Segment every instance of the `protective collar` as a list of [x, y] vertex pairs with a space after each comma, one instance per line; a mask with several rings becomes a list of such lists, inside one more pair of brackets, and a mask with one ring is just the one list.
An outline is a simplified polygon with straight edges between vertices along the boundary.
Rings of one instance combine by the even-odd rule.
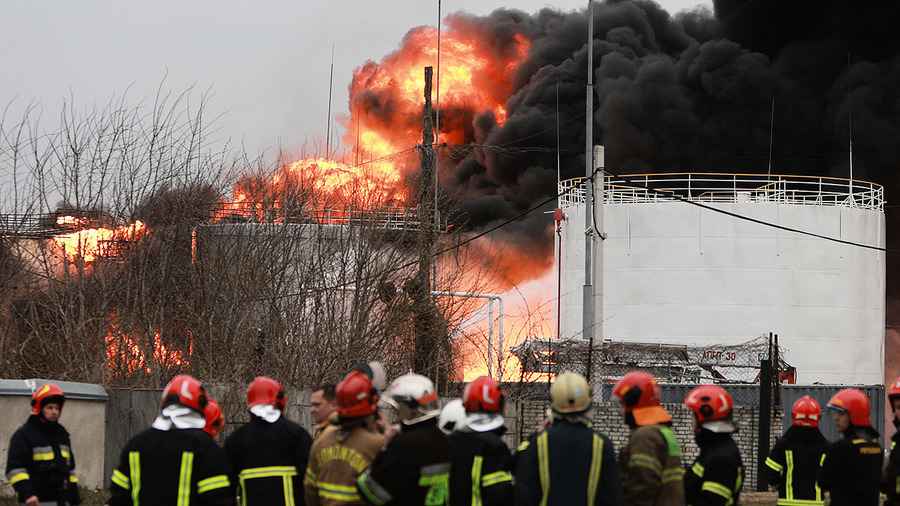
[[177, 404], [173, 404], [164, 408], [154, 421], [152, 427], [158, 430], [167, 431], [174, 427], [179, 430], [184, 429], [204, 429], [206, 422], [204, 416], [189, 408]]
[[281, 411], [274, 407], [274, 405], [268, 404], [260, 404], [253, 406], [249, 409], [251, 413], [269, 423], [274, 423], [281, 417]]

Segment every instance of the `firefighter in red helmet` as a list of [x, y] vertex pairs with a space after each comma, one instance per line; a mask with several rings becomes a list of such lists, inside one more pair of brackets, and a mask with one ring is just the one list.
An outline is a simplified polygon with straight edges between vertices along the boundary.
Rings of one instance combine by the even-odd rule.
[[745, 472], [739, 450], [732, 436], [737, 430], [733, 420], [733, 399], [727, 391], [717, 385], [701, 385], [692, 390], [685, 399], [684, 404], [694, 413], [694, 424], [695, 440], [700, 450], [700, 454], [688, 470], [684, 478], [686, 503], [691, 506], [728, 506], [740, 503], [740, 495], [745, 477]]
[[893, 423], [897, 430], [892, 438], [890, 456], [886, 467], [883, 474], [882, 487], [882, 492], [888, 497], [885, 506], [900, 506], [900, 450], [897, 449], [897, 444], [900, 439], [900, 378], [898, 378], [888, 387], [888, 396], [893, 415]]
[[503, 414], [505, 400], [499, 384], [489, 376], [480, 376], [465, 387], [462, 399], [466, 414], [465, 423], [460, 424], [461, 428], [450, 433], [450, 504], [454, 506], [495, 505], [514, 504], [514, 494], [512, 474], [513, 468], [512, 456], [502, 437], [506, 430]]
[[188, 375], [179, 375], [172, 379], [163, 391], [159, 414], [150, 428], [134, 436], [124, 447], [118, 465], [113, 471], [109, 506], [146, 505], [234, 505], [234, 500], [225, 453], [203, 430], [206, 425], [204, 413], [208, 400], [205, 388], [198, 380]]
[[230, 434], [225, 442], [225, 450], [228, 456], [231, 472], [231, 478], [237, 487], [243, 505], [289, 506], [304, 504], [302, 489], [312, 438], [304, 428], [286, 418], [285, 413], [287, 398], [285, 390], [281, 383], [269, 377], [259, 376], [251, 382], [247, 390], [247, 405], [251, 420]]
[[613, 388], [612, 394], [622, 405], [626, 423], [631, 430], [628, 445], [619, 453], [619, 464], [621, 470], [625, 504], [632, 506], [682, 506], [684, 502], [683, 468], [681, 462], [681, 448], [671, 428], [672, 417], [661, 405], [659, 388], [653, 376], [647, 372], [635, 371], [627, 374]]
[[6, 469], [6, 477], [18, 496], [18, 501], [28, 506], [80, 504], [80, 499], [75, 472], [75, 462], [68, 431], [58, 422], [65, 400], [65, 394], [58, 385], [50, 383], [41, 386], [33, 391], [31, 402], [31, 416], [11, 437]]
[[831, 413], [838, 431], [844, 436], [827, 447], [818, 474], [818, 481], [821, 488], [830, 493], [830, 505], [835, 506], [878, 506], [882, 461], [882, 453], [878, 432], [871, 426], [869, 398], [859, 389], [849, 388], [840, 391], [832, 397], [827, 406]]
[[215, 441], [223, 430], [225, 422], [224, 416], [218, 403], [214, 399], [209, 399], [206, 407], [204, 410], [205, 424], [204, 431], [212, 437]]
[[337, 423], [325, 428], [315, 441], [311, 451], [304, 482], [306, 506], [358, 506], [363, 504], [356, 487], [357, 478], [371, 463], [384, 444], [384, 438], [378, 430], [376, 424], [379, 396], [370, 378], [361, 372], [352, 370], [336, 387], [335, 394], [337, 405]]
[[824, 505], [822, 491], [817, 482], [817, 474], [822, 457], [827, 446], [827, 441], [818, 429], [821, 416], [821, 407], [815, 399], [809, 396], [803, 396], [793, 404], [791, 412], [791, 426], [775, 444], [765, 462], [769, 483], [778, 490], [778, 506], [795, 506], [799, 504], [811, 506]]

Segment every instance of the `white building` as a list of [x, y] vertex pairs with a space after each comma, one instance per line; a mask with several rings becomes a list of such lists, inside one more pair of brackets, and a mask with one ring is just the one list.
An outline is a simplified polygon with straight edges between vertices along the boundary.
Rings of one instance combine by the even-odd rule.
[[[657, 174], [608, 178], [594, 192], [605, 203], [595, 211], [606, 240], [598, 242], [595, 266], [595, 339], [699, 345], [733, 345], [773, 331], [778, 334], [788, 362], [797, 367], [797, 382], [882, 384], [884, 370], [885, 252], [836, 242], [745, 221], [677, 200], [673, 195], [728, 212], [837, 239], [884, 248], [885, 228], [883, 188], [876, 184], [832, 178], [727, 174]], [[585, 219], [583, 180], [561, 181], [559, 190], [572, 189], [559, 200], [566, 217], [556, 255], [562, 262], [560, 338], [581, 338]], [[666, 190], [662, 194], [641, 187]]]

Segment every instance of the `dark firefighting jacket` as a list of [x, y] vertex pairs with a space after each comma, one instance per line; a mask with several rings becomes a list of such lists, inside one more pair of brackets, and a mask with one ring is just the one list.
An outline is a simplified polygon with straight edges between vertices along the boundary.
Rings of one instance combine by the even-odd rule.
[[620, 451], [619, 462], [622, 479], [625, 504], [632, 506], [684, 506], [684, 486], [683, 481], [684, 471], [681, 460], [681, 448], [670, 427], [663, 425], [651, 425], [634, 429], [631, 433], [628, 445]]
[[897, 448], [900, 437], [900, 425], [895, 418], [894, 423], [898, 430], [892, 437], [891, 450], [889, 459], [884, 471], [881, 490], [888, 497], [885, 506], [900, 506], [900, 452]]
[[383, 451], [378, 454], [369, 469], [361, 474], [357, 482], [361, 497], [368, 503], [376, 506], [387, 505], [420, 506], [441, 506], [449, 504], [449, 486], [450, 460], [448, 438], [438, 429], [436, 417], [416, 424], [403, 426], [400, 433], [394, 437]]
[[81, 504], [77, 486], [78, 481], [75, 472], [75, 461], [68, 432], [60, 423], [48, 422], [36, 415], [31, 415], [24, 425], [13, 434], [10, 442], [6, 470], [6, 478], [16, 491], [20, 503], [32, 496], [37, 496], [41, 504], [55, 504], [60, 503]]
[[823, 493], [817, 482], [817, 475], [821, 459], [827, 446], [827, 441], [818, 429], [813, 427], [791, 426], [776, 443], [765, 462], [769, 483], [778, 488], [778, 506], [809, 506], [824, 505]]
[[304, 505], [303, 481], [306, 471], [312, 440], [307, 431], [297, 424], [281, 416], [272, 424], [252, 414], [249, 422], [236, 430], [224, 441], [231, 472], [231, 483], [237, 486], [242, 506], [254, 505], [265, 506], [287, 506]]
[[234, 499], [225, 452], [201, 429], [172, 429], [167, 431], [150, 428], [134, 436], [122, 450], [120, 460], [112, 475], [110, 506], [169, 505], [173, 506], [234, 505]]
[[832, 506], [878, 506], [882, 463], [883, 459], [878, 432], [869, 427], [850, 427], [843, 435], [842, 439], [830, 444], [827, 448], [822, 460], [818, 475], [819, 484], [822, 489], [829, 492]]
[[504, 506], [513, 504], [513, 459], [509, 449], [502, 439], [500, 431], [480, 432], [460, 431], [449, 435], [451, 471], [450, 476], [450, 505], [455, 506]]
[[745, 472], [739, 450], [731, 435], [726, 433], [715, 433], [703, 428], [696, 438], [700, 450], [700, 454], [685, 474], [685, 497], [687, 506], [727, 506], [738, 505], [745, 476]]
[[586, 423], [562, 419], [556, 421], [548, 428], [532, 436], [520, 445], [516, 459], [515, 486], [516, 504], [522, 506], [564, 506], [577, 505], [600, 506], [623, 506], [622, 492], [613, 444], [606, 436], [594, 432]]
[[356, 484], [359, 476], [371, 463], [384, 445], [384, 437], [361, 421], [358, 425], [341, 427], [332, 425], [324, 429], [316, 438], [313, 444], [305, 477], [304, 486], [306, 506], [356, 506], [364, 504], [358, 493]]

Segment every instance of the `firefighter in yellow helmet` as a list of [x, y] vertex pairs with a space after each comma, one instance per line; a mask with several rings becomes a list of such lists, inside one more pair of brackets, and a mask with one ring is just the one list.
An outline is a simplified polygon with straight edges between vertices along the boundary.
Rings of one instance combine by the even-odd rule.
[[519, 446], [515, 476], [515, 490], [516, 504], [523, 506], [563, 506], [578, 505], [601, 506], [618, 506], [623, 504], [622, 492], [618, 474], [614, 446], [607, 436], [593, 431], [589, 413], [592, 402], [592, 392], [585, 378], [575, 373], [566, 372], [559, 375], [551, 386], [551, 425], [533, 436]]

